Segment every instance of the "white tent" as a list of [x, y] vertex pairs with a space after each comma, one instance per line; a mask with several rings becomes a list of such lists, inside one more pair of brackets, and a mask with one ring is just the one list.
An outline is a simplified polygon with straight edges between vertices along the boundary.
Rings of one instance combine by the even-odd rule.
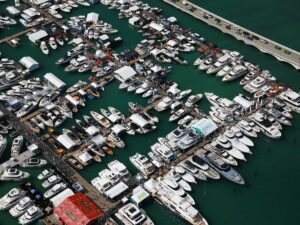
[[130, 119], [133, 123], [142, 128], [148, 125], [149, 123], [148, 121], [144, 119], [141, 115], [137, 114], [134, 114], [130, 116]]
[[203, 138], [204, 138], [219, 128], [217, 126], [211, 119], [203, 118], [199, 120], [199, 121], [192, 125], [192, 128]]
[[22, 58], [21, 58], [19, 62], [27, 69], [30, 71], [31, 71], [35, 70], [39, 68], [39, 63], [32, 58], [33, 57], [27, 56]]
[[135, 76], [136, 74], [136, 72], [132, 67], [128, 66], [124, 66], [118, 69], [119, 70], [114, 71], [114, 74], [116, 78], [117, 79], [122, 82], [123, 82]]

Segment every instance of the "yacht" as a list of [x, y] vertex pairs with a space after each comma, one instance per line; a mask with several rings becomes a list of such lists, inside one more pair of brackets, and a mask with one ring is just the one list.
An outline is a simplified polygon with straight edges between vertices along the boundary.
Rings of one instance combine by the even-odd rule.
[[55, 40], [54, 37], [50, 37], [49, 40], [49, 45], [53, 50], [57, 49], [57, 45]]
[[195, 145], [199, 142], [201, 138], [194, 130], [190, 130], [188, 133], [177, 142], [178, 146], [179, 147], [181, 151], [185, 151]]
[[82, 55], [78, 56], [78, 57], [71, 60], [69, 65], [64, 69], [64, 71], [69, 72], [77, 71], [88, 59], [86, 56]]
[[100, 171], [98, 175], [99, 175], [99, 177], [104, 179], [105, 178], [109, 180], [112, 184], [113, 185], [117, 184], [118, 182], [119, 184], [120, 178], [119, 174], [116, 173], [116, 172], [109, 169], [102, 169], [104, 170]]
[[210, 151], [214, 152], [216, 154], [226, 163], [230, 165], [237, 166], [238, 164], [235, 158], [228, 153], [225, 149], [220, 146], [219, 146], [213, 142], [210, 144], [208, 144], [204, 146], [204, 149]]
[[188, 115], [184, 117], [178, 121], [178, 125], [186, 125], [194, 119], [193, 117], [194, 116]]
[[30, 177], [30, 174], [26, 172], [21, 171], [15, 168], [9, 168], [5, 170], [4, 170], [0, 176], [0, 180], [5, 181], [19, 181], [27, 179]]
[[162, 100], [160, 100], [160, 101], [154, 108], [159, 112], [163, 111], [167, 109], [171, 106], [174, 101], [173, 99], [167, 96], [165, 98], [164, 96]]
[[230, 141], [222, 135], [218, 137], [215, 142], [212, 143], [215, 147], [221, 149], [225, 150], [229, 154], [235, 158], [241, 160], [246, 161], [246, 159], [243, 153], [237, 149], [233, 147]]
[[49, 54], [49, 50], [47, 46], [45, 41], [41, 41], [40, 46], [40, 48], [45, 55], [48, 55]]
[[167, 146], [160, 143], [156, 143], [150, 147], [152, 152], [153, 152], [160, 155], [163, 160], [167, 163], [169, 163], [173, 160], [175, 156], [174, 157], [174, 152], [168, 147]]
[[231, 143], [233, 147], [244, 153], [248, 153], [252, 154], [252, 153], [247, 145], [246, 145], [241, 142], [240, 141], [235, 135], [235, 133], [230, 130], [226, 130], [224, 133], [224, 137]]
[[20, 189], [16, 188], [14, 188], [11, 190], [5, 195], [0, 199], [0, 210], [5, 210], [10, 208], [17, 204], [21, 198], [25, 195], [25, 192]]
[[217, 72], [216, 76], [219, 77], [223, 77], [227, 75], [227, 74], [231, 72], [236, 65], [236, 63], [232, 61], [233, 62], [230, 62], [226, 65], [220, 70]]
[[39, 103], [39, 107], [43, 107], [50, 103], [57, 98], [60, 94], [60, 92], [56, 91], [52, 91], [48, 93], [48, 94], [41, 98], [40, 102]]
[[230, 63], [231, 57], [229, 54], [225, 54], [219, 58], [218, 59], [213, 65], [208, 68], [207, 73], [208, 74], [216, 73], [222, 69], [229, 61]]
[[36, 206], [31, 206], [31, 207], [27, 209], [26, 213], [20, 217], [19, 218], [18, 220], [19, 224], [24, 225], [30, 224], [38, 220], [44, 216], [44, 214], [41, 209]]
[[154, 225], [154, 224], [144, 211], [140, 210], [137, 206], [131, 203], [128, 203], [117, 211], [117, 213], [115, 213], [115, 216], [120, 220], [121, 220], [124, 225]]
[[44, 197], [48, 199], [57, 194], [66, 188], [68, 186], [63, 182], [56, 184], [51, 188], [44, 193]]
[[148, 119], [155, 123], [158, 123], [159, 122], [159, 118], [151, 113], [150, 111], [147, 111], [143, 113], [143, 117], [144, 115], [147, 119], [148, 121]]
[[20, 135], [16, 137], [13, 141], [11, 148], [11, 155], [14, 156], [19, 154], [22, 147], [24, 141], [24, 137], [21, 135]]
[[185, 108], [181, 108], [179, 109], [172, 114], [169, 119], [170, 122], [177, 120], [184, 116], [188, 113], [188, 110], [184, 109]]
[[202, 71], [206, 70], [215, 62], [216, 58], [214, 55], [210, 55], [210, 56], [205, 59], [205, 61], [204, 59], [200, 65], [199, 63], [198, 69], [200, 70], [204, 70]]
[[273, 125], [273, 123], [268, 119], [261, 115], [257, 113], [254, 114], [248, 117], [255, 123], [255, 124], [259, 126], [260, 130], [267, 136], [271, 138], [277, 139], [281, 137], [282, 135], [279, 129]]
[[100, 193], [105, 194], [105, 192], [109, 190], [113, 186], [110, 180], [106, 178], [103, 178], [98, 177], [94, 178], [91, 182], [91, 183]]
[[15, 25], [17, 23], [16, 20], [13, 19], [9, 17], [5, 16], [0, 16], [0, 25]]
[[165, 166], [166, 164], [162, 157], [162, 156], [155, 152], [150, 151], [149, 153], [148, 151], [148, 156], [149, 156], [151, 161], [154, 165], [155, 166], [158, 168], [161, 168]]
[[41, 173], [36, 177], [40, 180], [44, 180], [53, 175], [55, 172], [53, 169], [46, 169], [41, 172], [43, 173]]
[[43, 159], [35, 158], [30, 158], [21, 163], [20, 164], [21, 167], [42, 167], [46, 165], [47, 165], [47, 161]]
[[220, 97], [212, 93], [206, 92], [204, 93], [208, 101], [215, 107], [219, 107], [226, 110], [227, 111], [232, 112], [238, 109], [239, 107], [234, 101], [228, 100], [230, 99]]
[[241, 65], [238, 65], [234, 67], [232, 71], [230, 71], [227, 75], [222, 78], [222, 81], [231, 81], [236, 79], [240, 77], [245, 75], [248, 71], [248, 70], [245, 66]]
[[32, 100], [33, 101], [30, 101], [23, 105], [21, 109], [18, 112], [17, 110], [16, 116], [19, 118], [23, 117], [30, 113], [37, 105], [37, 102]]
[[141, 153], [136, 153], [136, 154], [130, 157], [130, 160], [133, 165], [141, 172], [145, 175], [147, 176], [151, 174], [155, 171], [155, 167], [154, 166], [150, 161], [148, 158], [143, 155], [139, 154]]
[[197, 182], [194, 176], [186, 171], [186, 169], [185, 169], [181, 166], [178, 165], [172, 168], [172, 170], [173, 170], [180, 175], [183, 180], [189, 183], [191, 183], [196, 184]]
[[125, 146], [125, 144], [123, 140], [121, 140], [121, 139], [115, 132], [111, 132], [107, 137], [107, 139], [113, 141], [117, 147], [122, 148], [126, 147]]
[[179, 125], [176, 129], [170, 132], [166, 137], [167, 139], [177, 142], [183, 137], [190, 131], [190, 128], [188, 126], [184, 125]]
[[7, 141], [6, 137], [5, 137], [0, 134], [0, 160], [5, 150], [7, 145]]
[[195, 177], [195, 178], [200, 180], [202, 181], [206, 181], [207, 179], [204, 173], [201, 171], [193, 164], [188, 160], [187, 159], [185, 160], [180, 162], [180, 166], [184, 168], [187, 172], [188, 173]]
[[107, 119], [102, 115], [94, 111], [89, 112], [91, 113], [91, 115], [96, 121], [97, 122], [105, 128], [109, 128], [111, 125], [111, 124], [108, 119]]
[[261, 90], [261, 88], [267, 84], [268, 80], [261, 76], [258, 76], [256, 77], [251, 81], [245, 85], [244, 85], [243, 89], [247, 91], [252, 94], [254, 94], [256, 92]]
[[245, 75], [243, 79], [240, 80], [240, 85], [244, 86], [244, 87], [251, 82], [258, 76], [259, 72], [255, 71], [250, 71], [249, 73]]
[[180, 174], [176, 172], [174, 168], [171, 168], [169, 171], [164, 177], [173, 181], [174, 182], [178, 183], [183, 189], [184, 191], [188, 192], [192, 191], [192, 189], [190, 185], [187, 181], [183, 180]]
[[250, 137], [252, 137], [256, 138], [257, 136], [257, 134], [255, 130], [251, 127], [247, 121], [243, 120], [241, 120], [241, 122], [240, 120], [236, 126], [241, 130], [241, 132]]
[[203, 159], [196, 155], [191, 155], [193, 156], [188, 157], [188, 160], [204, 173], [206, 177], [214, 179], [220, 179], [220, 175], [206, 163]]
[[236, 171], [231, 167], [226, 164], [219, 156], [212, 152], [205, 152], [207, 153], [196, 154], [200, 157], [206, 162], [221, 175], [225, 178], [238, 184], [242, 184], [241, 185], [245, 184], [245, 182], [242, 176]]
[[113, 107], [109, 106], [108, 109], [110, 112], [110, 113], [114, 114], [118, 117], [119, 117], [124, 120], [125, 119], [125, 115], [120, 111], [117, 109]]
[[60, 176], [54, 174], [54, 175], [51, 176], [46, 179], [48, 180], [45, 180], [42, 184], [43, 187], [45, 188], [49, 188], [60, 182], [62, 179]]
[[195, 94], [197, 95], [193, 95], [189, 96], [189, 97], [185, 103], [186, 108], [187, 107], [191, 107], [200, 100], [202, 99], [203, 95], [204, 94]]
[[189, 89], [182, 91], [178, 92], [175, 96], [176, 100], [180, 100], [184, 98], [190, 94], [192, 90], [190, 89]]
[[243, 134], [239, 128], [235, 126], [232, 126], [231, 129], [232, 132], [234, 132], [235, 136], [239, 141], [245, 145], [250, 146], [248, 147], [253, 147], [254, 145], [253, 141], [249, 138], [244, 135]]
[[24, 197], [18, 202], [19, 203], [10, 209], [9, 210], [10, 215], [15, 218], [20, 216], [24, 214], [29, 207], [33, 205], [33, 204], [32, 200], [28, 197]]
[[112, 171], [113, 171], [118, 174], [121, 178], [125, 178], [129, 176], [130, 176], [130, 174], [127, 168], [124, 164], [117, 160], [114, 160], [107, 164], [108, 168]]
[[159, 177], [158, 180], [161, 185], [166, 188], [173, 192], [174, 192], [174, 194], [179, 196], [184, 197], [186, 194], [185, 190], [175, 181], [171, 179], [168, 177]]
[[57, 64], [63, 64], [69, 62], [69, 61], [83, 52], [85, 48], [85, 45], [83, 44], [81, 44], [79, 45], [74, 48], [70, 50], [61, 58], [55, 63]]

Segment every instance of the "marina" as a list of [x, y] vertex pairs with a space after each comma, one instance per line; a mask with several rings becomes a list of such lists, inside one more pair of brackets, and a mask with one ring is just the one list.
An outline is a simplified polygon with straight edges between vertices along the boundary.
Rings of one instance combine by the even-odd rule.
[[[166, 224], [210, 224], [215, 220], [208, 196], [208, 191], [217, 191], [219, 184], [225, 192], [234, 192], [230, 195], [234, 200], [236, 193], [243, 196], [250, 186], [264, 178], [248, 170], [251, 165], [263, 155], [277, 154], [270, 150], [258, 153], [257, 148], [268, 145], [279, 148], [288, 140], [293, 146], [297, 144], [291, 131], [298, 126], [298, 87], [288, 81], [284, 86], [285, 79], [279, 75], [273, 76], [267, 71], [249, 62], [247, 54], [239, 55], [234, 51], [220, 50], [194, 32], [184, 30], [172, 19], [165, 21], [158, 8], [151, 8], [151, 13], [139, 14], [139, 9], [150, 6], [137, 3], [126, 4], [120, 9], [116, 1], [102, 1], [101, 6], [107, 9], [95, 10], [101, 14], [101, 20], [86, 7], [80, 14], [63, 21], [55, 19], [44, 29], [48, 32], [49, 27], [61, 26], [65, 23], [73, 23], [71, 32], [67, 33], [69, 44], [54, 51], [53, 39], [45, 39], [45, 45], [26, 45], [27, 37], [21, 37], [19, 49], [34, 48], [37, 52], [32, 55], [42, 66], [17, 84], [12, 84], [1, 93], [5, 106], [1, 105], [1, 111], [11, 124], [16, 135], [21, 134], [27, 142], [36, 144], [39, 151], [55, 169], [55, 173], [47, 178], [47, 187], [52, 188], [43, 195], [60, 192], [62, 201], [58, 207], [54, 196], [49, 207], [55, 210], [54, 216], [41, 205], [30, 210], [39, 218], [44, 217], [44, 224], [60, 224], [57, 218], [64, 220], [68, 218], [60, 210], [72, 201], [75, 207], [77, 199], [85, 200], [85, 195], [96, 204], [98, 221], [102, 224], [111, 216], [106, 224], [131, 224], [133, 211], [144, 216], [147, 224], [161, 224], [157, 216], [163, 215], [171, 219]], [[90, 24], [101, 25], [111, 14], [113, 19], [109, 19], [104, 31], [114, 36], [117, 28], [124, 41], [129, 41], [123, 35], [127, 28], [136, 33], [142, 33], [155, 42], [143, 42], [140, 36], [131, 44], [108, 50], [98, 38], [97, 29]], [[26, 152], [21, 154], [1, 165], [3, 169], [31, 162], [38, 165], [39, 161]], [[138, 192], [150, 194], [157, 202], [150, 201], [138, 208], [133, 207], [126, 213], [125, 207], [129, 207], [128, 199], [139, 205], [138, 200], [134, 197]], [[85, 57], [79, 67], [72, 64], [83, 56], [73, 54], [69, 60], [70, 49], [76, 49], [83, 43], [87, 46], [81, 53]], [[149, 20], [143, 28], [136, 23], [129, 25], [122, 18], [131, 18], [137, 15]], [[230, 63], [234, 63], [234, 69], [217, 81], [209, 75], [223, 70]], [[190, 85], [191, 80], [199, 79], [215, 86], [198, 87], [199, 82]], [[76, 20], [85, 21], [89, 18], [99, 22], [76, 25]], [[17, 62], [20, 52], [15, 55], [1, 51], [4, 56], [12, 58]], [[33, 93], [28, 99], [19, 94], [27, 91], [29, 86]], [[167, 30], [177, 33], [177, 38], [164, 35]], [[190, 78], [184, 75], [186, 70], [200, 78]], [[60, 59], [67, 60], [66, 65], [54, 65]], [[67, 189], [60, 188], [59, 181], [66, 182]], [[127, 27], [117, 27], [115, 18]], [[229, 82], [239, 79], [242, 86]], [[35, 173], [30, 173], [30, 180], [34, 182]], [[42, 14], [50, 18], [47, 11], [41, 10]], [[48, 12], [54, 16], [59, 17], [55, 11]], [[39, 79], [34, 79], [31, 74], [38, 74]], [[21, 103], [12, 104], [11, 98]], [[153, 43], [164, 40], [160, 46]], [[220, 92], [222, 86], [229, 92]], [[48, 63], [56, 66], [49, 70]], [[171, 200], [169, 195], [179, 196]], [[260, 137], [252, 142], [259, 132]], [[139, 159], [133, 156], [139, 152]], [[233, 183], [245, 185], [236, 187]], [[59, 44], [59, 36], [54, 40]], [[73, 72], [65, 72], [72, 67]], [[8, 159], [6, 149], [4, 159]], [[198, 64], [194, 69], [191, 64]], [[63, 94], [58, 97], [55, 92]], [[158, 7], [166, 7], [160, 3]]]

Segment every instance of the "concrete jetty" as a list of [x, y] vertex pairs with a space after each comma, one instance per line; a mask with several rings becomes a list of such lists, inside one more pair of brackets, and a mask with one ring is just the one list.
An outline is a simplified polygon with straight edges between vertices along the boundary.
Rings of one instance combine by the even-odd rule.
[[255, 47], [259, 49], [262, 53], [267, 53], [275, 57], [277, 60], [285, 62], [291, 65], [298, 70], [300, 69], [300, 52], [297, 51], [278, 43], [260, 35], [245, 28], [227, 20], [205, 9], [186, 0], [181, 1], [179, 0], [162, 0], [166, 3], [169, 4], [182, 11], [189, 14], [198, 19], [220, 30], [224, 33], [226, 33], [247, 44]]

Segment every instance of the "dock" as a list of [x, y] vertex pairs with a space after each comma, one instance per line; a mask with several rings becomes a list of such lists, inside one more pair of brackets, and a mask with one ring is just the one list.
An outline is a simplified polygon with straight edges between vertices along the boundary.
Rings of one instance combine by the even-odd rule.
[[300, 69], [300, 52], [297, 51], [269, 39], [249, 30], [211, 12], [205, 9], [186, 0], [181, 1], [177, 0], [162, 0], [166, 3], [169, 4], [182, 11], [189, 14], [198, 19], [220, 30], [224, 33], [228, 34], [234, 37], [238, 40], [242, 41], [248, 45], [254, 46], [262, 52], [274, 56], [277, 60], [285, 62], [291, 65], [298, 70]]
[[67, 163], [57, 154], [39, 137], [17, 118], [16, 119], [15, 115], [8, 110], [6, 108], [3, 104], [0, 104], [0, 109], [9, 123], [22, 135], [23, 135], [26, 140], [37, 145], [40, 151], [46, 159], [50, 162], [60, 171], [63, 176], [73, 183], [77, 182], [81, 184], [84, 189], [86, 190], [85, 194], [100, 208], [107, 214], [110, 214], [111, 211], [115, 209], [119, 202], [113, 202], [115, 203], [109, 201], [103, 196], [86, 180], [74, 169]]

